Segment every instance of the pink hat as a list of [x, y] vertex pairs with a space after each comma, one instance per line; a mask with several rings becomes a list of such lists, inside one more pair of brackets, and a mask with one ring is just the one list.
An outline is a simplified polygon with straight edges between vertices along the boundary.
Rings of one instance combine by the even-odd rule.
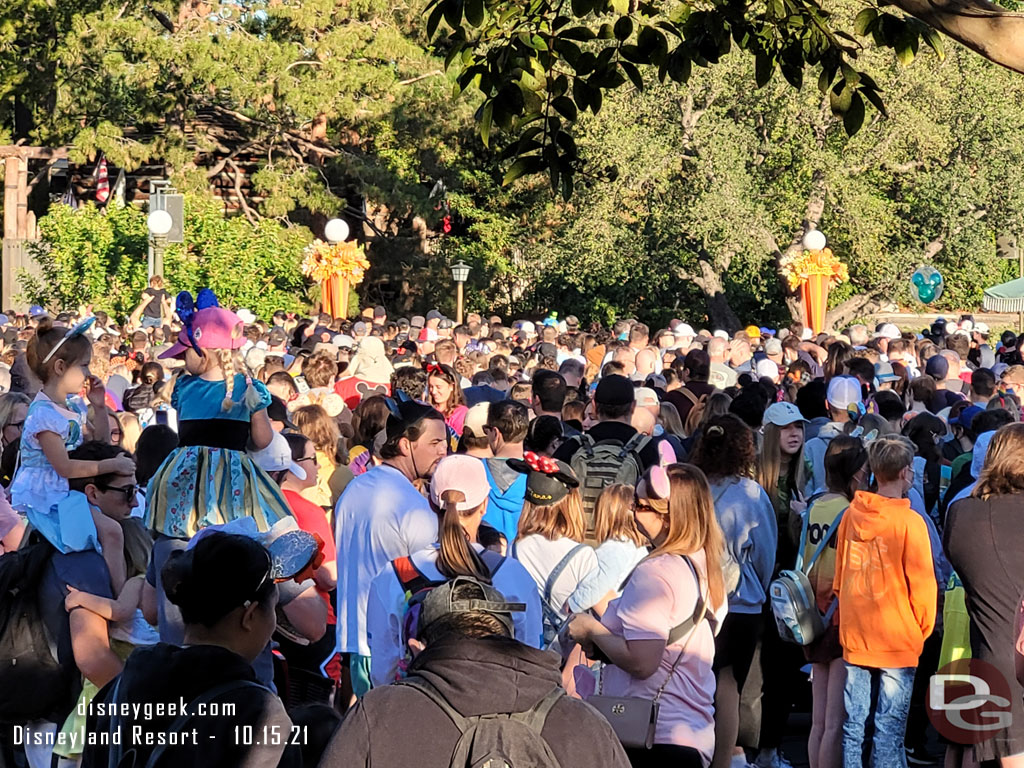
[[448, 490], [459, 490], [465, 495], [465, 501], [457, 502], [457, 509], [462, 511], [476, 508], [486, 500], [490, 491], [490, 487], [482, 460], [462, 454], [448, 456], [441, 460], [435, 468], [430, 485], [430, 499], [436, 507], [443, 509], [444, 504], [440, 497]]
[[[243, 321], [233, 312], [217, 305], [196, 311], [192, 319], [192, 328], [196, 344], [203, 349], [237, 349], [243, 346], [245, 342]], [[159, 355], [160, 359], [183, 357], [186, 350], [192, 346], [186, 328], [179, 333], [177, 342], [169, 349]]]

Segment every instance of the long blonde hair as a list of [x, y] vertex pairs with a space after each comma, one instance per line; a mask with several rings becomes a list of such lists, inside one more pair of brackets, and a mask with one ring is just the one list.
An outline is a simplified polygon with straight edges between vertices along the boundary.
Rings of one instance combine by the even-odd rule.
[[1012, 423], [1003, 426], [996, 432], [989, 445], [984, 465], [971, 496], [986, 500], [993, 496], [1015, 494], [1024, 492], [1024, 423]]
[[564, 498], [554, 504], [540, 505], [525, 500], [519, 523], [518, 537], [523, 538], [529, 535], [538, 534], [551, 541], [556, 541], [563, 536], [581, 543], [586, 531], [581, 497], [578, 488], [573, 488]]
[[[225, 398], [222, 403], [222, 410], [226, 412], [231, 410], [233, 403], [232, 397], [233, 393], [234, 378], [236, 373], [240, 368], [237, 363], [235, 351], [230, 349], [221, 349], [217, 350], [207, 350], [211, 353], [216, 353], [216, 362], [220, 367], [225, 378], [226, 390]], [[240, 370], [244, 370], [243, 366]]]
[[595, 507], [595, 537], [598, 542], [629, 540], [637, 546], [643, 546], [645, 542], [644, 538], [637, 528], [632, 509], [635, 491], [633, 487], [623, 484], [613, 484], [606, 487], [598, 497]]
[[670, 486], [665, 539], [650, 552], [649, 558], [665, 554], [688, 555], [701, 551], [705, 554], [708, 580], [709, 610], [715, 610], [725, 602], [726, 595], [722, 566], [725, 548], [724, 537], [716, 517], [710, 489], [706, 476], [699, 468], [690, 464], [672, 464], [666, 470]]
[[[768, 422], [763, 428], [763, 441], [757, 465], [757, 480], [774, 504], [778, 490], [778, 481], [782, 465], [782, 454], [780, 444], [780, 427]], [[802, 445], [798, 453], [791, 457], [789, 465], [789, 488], [791, 493], [804, 487], [804, 461]]]

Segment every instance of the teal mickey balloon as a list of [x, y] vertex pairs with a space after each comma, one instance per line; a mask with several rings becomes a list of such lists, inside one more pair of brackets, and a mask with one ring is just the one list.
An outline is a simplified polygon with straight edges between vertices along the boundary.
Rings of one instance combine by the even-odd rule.
[[911, 276], [911, 292], [915, 300], [927, 305], [937, 300], [942, 294], [944, 287], [944, 280], [940, 272], [932, 266], [921, 266]]

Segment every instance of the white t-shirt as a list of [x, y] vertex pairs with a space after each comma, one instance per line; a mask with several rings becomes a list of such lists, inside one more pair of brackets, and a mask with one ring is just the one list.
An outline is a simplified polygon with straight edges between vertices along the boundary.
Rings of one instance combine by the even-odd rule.
[[366, 612], [371, 581], [392, 560], [426, 549], [438, 539], [437, 517], [426, 500], [400, 471], [386, 465], [380, 465], [357, 477], [348, 484], [338, 501], [335, 510], [338, 582], [337, 626], [340, 652], [370, 656], [366, 625]]
[[[405, 653], [402, 622], [406, 607], [405, 593], [390, 561], [371, 582], [366, 622], [371, 656], [371, 681], [375, 687], [395, 682], [398, 666]], [[531, 577], [519, 562], [511, 558], [506, 558], [493, 576], [493, 585], [508, 601], [526, 604], [526, 611], [513, 614], [515, 639], [533, 647], [540, 647], [542, 636], [542, 618], [539, 594]], [[429, 581], [445, 581], [444, 577], [437, 568], [438, 546], [415, 552], [411, 557], [414, 566]], [[482, 553], [483, 547], [476, 544], [475, 549]]]
[[[580, 543], [566, 537], [551, 541], [539, 534], [532, 534], [515, 541], [514, 556], [526, 569], [536, 584], [539, 594], [543, 593], [548, 577], [563, 558]], [[593, 548], [584, 545], [569, 561], [553, 585], [550, 606], [563, 618], [567, 617], [564, 607], [579, 586], [590, 573], [598, 568], [598, 560]]]

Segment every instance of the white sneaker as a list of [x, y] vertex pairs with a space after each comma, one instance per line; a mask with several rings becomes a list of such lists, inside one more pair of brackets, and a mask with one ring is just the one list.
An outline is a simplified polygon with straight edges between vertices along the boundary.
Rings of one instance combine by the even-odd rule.
[[794, 768], [792, 764], [776, 749], [770, 750], [762, 750], [758, 755], [753, 765], [757, 768]]

